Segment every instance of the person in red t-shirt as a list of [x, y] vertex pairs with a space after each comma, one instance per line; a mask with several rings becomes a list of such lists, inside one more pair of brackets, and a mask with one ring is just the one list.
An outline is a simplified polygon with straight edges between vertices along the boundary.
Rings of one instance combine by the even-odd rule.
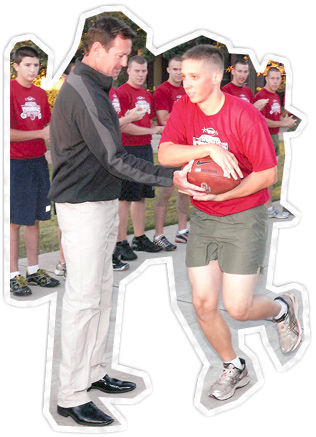
[[[45, 156], [46, 149], [45, 140], [49, 140], [49, 132], [50, 110], [46, 92], [33, 84], [39, 70], [39, 56], [35, 49], [28, 47], [20, 47], [15, 52], [13, 65], [18, 77], [10, 82], [10, 291], [16, 296], [29, 296], [32, 292], [28, 285], [39, 285], [45, 287], [55, 287], [61, 283], [55, 279], [50, 277], [45, 270], [39, 268], [38, 261], [39, 229], [39, 220], [49, 220], [51, 205], [47, 197], [50, 184], [49, 179], [48, 165]], [[19, 232], [22, 225], [24, 226], [24, 239], [26, 248], [28, 263], [25, 279], [20, 273], [18, 265], [19, 245]]]
[[293, 293], [285, 293], [273, 300], [264, 295], [254, 294], [264, 257], [267, 232], [267, 212], [264, 204], [268, 197], [268, 188], [277, 178], [277, 163], [272, 143], [265, 120], [257, 109], [238, 98], [222, 92], [220, 87], [225, 64], [221, 52], [211, 45], [200, 45], [188, 50], [182, 57], [183, 84], [186, 94], [174, 107], [161, 138], [158, 157], [162, 165], [179, 166], [198, 158], [209, 156], [223, 169], [226, 176], [237, 177], [236, 173], [244, 176], [238, 186], [223, 194], [195, 195], [192, 200], [195, 208], [191, 216], [190, 232], [188, 240], [186, 260], [193, 297], [192, 301], [201, 327], [208, 341], [224, 362], [224, 371], [220, 379], [211, 385], [209, 395], [214, 398], [224, 400], [232, 396], [237, 388], [245, 386], [250, 381], [245, 360], [237, 356], [232, 343], [230, 330], [218, 307], [220, 294], [223, 289], [223, 302], [230, 316], [238, 320], [258, 320], [273, 316], [279, 330], [281, 350], [285, 353], [293, 351], [300, 344], [301, 332], [297, 314], [297, 302]]
[[[150, 92], [143, 87], [148, 72], [146, 59], [141, 56], [134, 56], [129, 60], [127, 72], [129, 77], [128, 81], [117, 89], [117, 94], [119, 99], [121, 110], [121, 116], [125, 116], [128, 112], [136, 108], [140, 108], [145, 111], [145, 114], [140, 120], [132, 122], [125, 126], [122, 132], [122, 144], [129, 153], [137, 157], [153, 162], [153, 153], [151, 142], [153, 134], [160, 134], [162, 131], [162, 127], [156, 126], [154, 122], [155, 115], [153, 105], [153, 98]], [[118, 234], [118, 241], [116, 247], [120, 254], [122, 259], [128, 261], [138, 258], [134, 251], [158, 252], [162, 249], [151, 242], [145, 234], [146, 198], [155, 198], [155, 191], [153, 187], [148, 185], [129, 181], [123, 181], [119, 205], [119, 216], [120, 220]], [[129, 211], [130, 207], [135, 236], [134, 236], [131, 249], [127, 240], [127, 228]]]
[[[162, 126], [165, 126], [172, 110], [173, 106], [185, 93], [182, 85], [181, 64], [181, 56], [178, 55], [170, 59], [167, 70], [169, 74], [168, 80], [162, 83], [155, 91], [153, 95], [158, 124]], [[176, 245], [172, 244], [163, 233], [163, 228], [167, 210], [167, 204], [173, 192], [173, 188], [165, 188], [160, 189], [155, 205], [155, 233], [154, 242], [162, 247], [165, 251], [172, 251], [176, 249]], [[188, 235], [187, 223], [190, 201], [189, 196], [177, 192], [176, 208], [178, 219], [178, 229], [175, 241], [181, 243], [186, 243]]]
[[[267, 123], [274, 146], [277, 159], [278, 161], [280, 153], [279, 138], [280, 127], [290, 128], [295, 125], [296, 122], [293, 118], [293, 116], [282, 116], [282, 107], [279, 95], [278, 95], [277, 91], [280, 86], [282, 79], [281, 73], [279, 69], [275, 67], [271, 67], [267, 73], [265, 87], [260, 90], [255, 96], [255, 102], [265, 99], [268, 101], [267, 105], [260, 110]], [[273, 186], [269, 186], [269, 199], [266, 204], [268, 208], [269, 217], [272, 218], [285, 219], [289, 217], [289, 212], [287, 211], [280, 212], [273, 207], [272, 202], [272, 197]]]
[[231, 82], [222, 87], [222, 91], [241, 98], [242, 99], [251, 103], [260, 110], [268, 103], [266, 99], [259, 100], [255, 102], [254, 101], [252, 90], [248, 87], [245, 84], [249, 75], [249, 63], [244, 59], [240, 59], [242, 60], [237, 60], [233, 66], [231, 73], [233, 77]]

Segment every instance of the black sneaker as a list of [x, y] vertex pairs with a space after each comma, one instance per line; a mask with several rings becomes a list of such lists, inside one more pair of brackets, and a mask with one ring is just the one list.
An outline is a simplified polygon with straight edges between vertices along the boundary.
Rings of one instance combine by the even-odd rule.
[[120, 257], [117, 257], [114, 252], [114, 254], [112, 256], [112, 260], [113, 270], [116, 271], [124, 271], [128, 269], [130, 267], [129, 264], [121, 261]]
[[42, 287], [52, 288], [53, 287], [60, 285], [60, 281], [57, 280], [49, 276], [47, 272], [43, 269], [38, 269], [36, 273], [30, 275], [27, 271], [26, 274], [26, 279], [29, 285], [38, 285]]
[[162, 248], [163, 250], [168, 251], [174, 251], [177, 247], [177, 246], [171, 243], [165, 236], [166, 235], [160, 235], [158, 238], [154, 237], [154, 241], [153, 239], [154, 244]]
[[13, 294], [13, 295], [22, 297], [31, 295], [32, 293], [31, 289], [28, 287], [28, 283], [24, 277], [20, 275], [16, 275], [14, 278], [10, 279], [10, 290]]
[[148, 239], [148, 238], [145, 234], [139, 237], [134, 237], [132, 241], [132, 249], [138, 251], [142, 251], [154, 253], [158, 252], [162, 250], [162, 247], [156, 245]]
[[185, 233], [181, 234], [179, 234], [178, 230], [175, 238], [175, 242], [180, 243], [187, 243], [188, 238], [189, 234], [189, 233], [188, 229]]
[[118, 242], [116, 243], [115, 254], [118, 256], [120, 256], [120, 259], [126, 261], [131, 261], [137, 259], [137, 255], [134, 253], [129, 244], [127, 240], [122, 240], [124, 241]]

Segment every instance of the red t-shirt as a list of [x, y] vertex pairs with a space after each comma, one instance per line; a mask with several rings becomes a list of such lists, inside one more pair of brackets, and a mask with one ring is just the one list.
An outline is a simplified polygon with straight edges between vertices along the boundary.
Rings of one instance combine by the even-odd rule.
[[[275, 121], [280, 121], [282, 113], [281, 103], [279, 95], [275, 92], [274, 94], [265, 89], [267, 88], [262, 88], [255, 96], [254, 100], [255, 102], [260, 99], [269, 99], [267, 105], [260, 111], [265, 118]], [[278, 134], [280, 129], [278, 126], [274, 128], [269, 128], [270, 134]]]
[[231, 82], [222, 87], [222, 91], [226, 93], [228, 93], [249, 102], [249, 103], [253, 103], [253, 94], [250, 88], [246, 86], [244, 86], [240, 87]]
[[[46, 92], [42, 89], [32, 84], [31, 88], [27, 88], [19, 84], [16, 79], [10, 82], [10, 128], [23, 131], [42, 130], [50, 121], [51, 114]], [[44, 155], [46, 151], [45, 141], [42, 139], [34, 139], [34, 140], [15, 142], [10, 142], [10, 159], [29, 159], [39, 157]]]
[[[197, 104], [191, 103], [188, 97], [184, 96], [175, 104], [161, 138], [161, 142], [171, 142], [175, 144], [196, 145], [215, 143], [225, 148], [234, 154], [245, 177], [254, 171], [259, 172], [273, 167], [277, 165], [275, 153], [271, 137], [264, 119], [255, 107], [237, 97], [225, 93], [225, 101], [223, 106], [217, 114], [209, 116], [203, 113]], [[268, 190], [264, 189], [251, 195], [222, 202], [192, 200], [193, 205], [210, 215], [223, 216], [239, 212], [264, 204], [269, 198]]]
[[121, 108], [119, 99], [115, 88], [113, 87], [112, 86], [109, 92], [109, 97], [112, 102], [114, 108], [119, 118], [121, 115]]
[[[121, 116], [124, 116], [128, 110], [132, 109], [138, 106], [146, 109], [146, 113], [141, 120], [132, 122], [136, 125], [143, 127], [150, 128], [151, 124], [151, 120], [155, 117], [153, 106], [153, 98], [150, 92], [149, 92], [142, 87], [138, 89], [133, 87], [127, 83], [125, 83], [117, 89], [117, 94], [120, 102], [121, 110]], [[152, 135], [131, 135], [122, 133], [122, 142], [123, 146], [132, 146], [147, 145], [151, 143]]]
[[[155, 111], [160, 110], [166, 110], [171, 113], [174, 103], [178, 101], [185, 93], [183, 86], [181, 85], [178, 87], [174, 86], [167, 81], [165, 81], [156, 89], [153, 95], [154, 103], [154, 107]], [[159, 124], [159, 119], [158, 122]]]

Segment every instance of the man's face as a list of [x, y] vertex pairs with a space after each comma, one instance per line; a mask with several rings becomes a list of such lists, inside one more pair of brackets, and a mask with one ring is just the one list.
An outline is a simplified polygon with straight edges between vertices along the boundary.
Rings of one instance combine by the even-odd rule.
[[233, 83], [238, 86], [243, 86], [247, 79], [249, 74], [249, 67], [250, 66], [237, 63], [233, 69], [232, 70], [233, 79]]
[[170, 63], [168, 69], [167, 67], [167, 71], [169, 74], [169, 79], [173, 84], [177, 85], [181, 84], [182, 80], [181, 67], [182, 62], [180, 61], [172, 60]]
[[129, 39], [124, 39], [118, 36], [114, 39], [112, 47], [107, 51], [102, 45], [100, 48], [96, 60], [95, 69], [103, 74], [117, 78], [120, 72], [123, 67], [127, 66], [128, 59], [128, 55], [130, 54], [132, 46], [132, 41]]
[[14, 63], [14, 69], [16, 70], [17, 74], [17, 79], [20, 84], [26, 87], [30, 87], [32, 83], [36, 77], [38, 73], [40, 64], [39, 59], [35, 57], [24, 57], [22, 61], [18, 64]]
[[132, 62], [130, 66], [127, 70], [128, 76], [129, 74], [129, 81], [128, 79], [129, 84], [135, 88], [139, 88], [142, 86], [146, 79], [148, 71], [147, 68], [147, 63], [143, 64], [139, 64], [136, 62]]
[[214, 73], [209, 65], [199, 60], [194, 60], [189, 59], [182, 61], [182, 70], [183, 86], [187, 95], [192, 103], [196, 103], [202, 105], [208, 101], [211, 97], [215, 88], [213, 80]]
[[266, 77], [266, 87], [268, 91], [273, 92], [273, 93], [277, 91], [280, 85], [282, 80], [281, 73], [278, 71], [270, 71]]

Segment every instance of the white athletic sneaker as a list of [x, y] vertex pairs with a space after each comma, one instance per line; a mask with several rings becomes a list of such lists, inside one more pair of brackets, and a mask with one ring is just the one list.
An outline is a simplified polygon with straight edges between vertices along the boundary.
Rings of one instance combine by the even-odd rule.
[[248, 375], [245, 359], [239, 358], [243, 366], [241, 370], [237, 368], [231, 363], [223, 363], [224, 368], [221, 376], [219, 380], [213, 383], [210, 388], [209, 396], [218, 400], [226, 400], [234, 395], [236, 389], [246, 386], [250, 382], [250, 378]]
[[272, 210], [268, 210], [268, 217], [270, 218], [283, 219], [287, 219], [289, 217], [289, 213], [290, 212], [286, 211], [281, 212], [276, 209], [275, 210], [274, 206]]
[[296, 297], [293, 293], [285, 293], [278, 297], [274, 300], [281, 300], [287, 304], [288, 308], [288, 312], [278, 320], [275, 320], [278, 329], [281, 351], [286, 354], [291, 352], [295, 350], [299, 345], [301, 341], [302, 336], [302, 332], [299, 320], [298, 319], [298, 303]]

